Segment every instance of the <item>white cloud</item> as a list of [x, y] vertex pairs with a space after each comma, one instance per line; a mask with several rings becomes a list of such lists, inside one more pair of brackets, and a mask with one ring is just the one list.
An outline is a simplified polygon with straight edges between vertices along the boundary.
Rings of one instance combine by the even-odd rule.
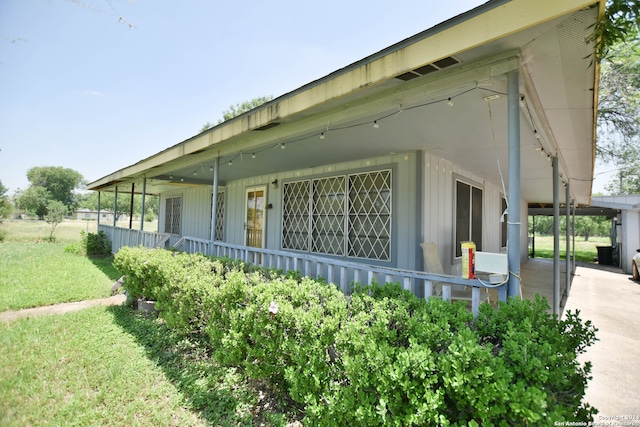
[[96, 96], [101, 97], [105, 95], [102, 92], [94, 90], [85, 90], [87, 91], [83, 91], [83, 94], [87, 96]]

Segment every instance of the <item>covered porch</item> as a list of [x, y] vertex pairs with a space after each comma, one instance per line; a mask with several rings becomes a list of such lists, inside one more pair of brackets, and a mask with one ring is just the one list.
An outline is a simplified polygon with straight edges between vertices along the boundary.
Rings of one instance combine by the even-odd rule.
[[[422, 271], [408, 270], [370, 265], [358, 262], [351, 262], [294, 252], [258, 248], [184, 236], [173, 247], [189, 253], [201, 253], [206, 255], [236, 259], [258, 266], [286, 271], [298, 271], [301, 275], [322, 279], [329, 283], [334, 284], [347, 294], [356, 283], [364, 284], [379, 283], [399, 283], [404, 289], [416, 292], [423, 298], [437, 297], [446, 300], [458, 300], [453, 291], [466, 288], [470, 309], [476, 315], [482, 302], [490, 302], [495, 308], [499, 301], [507, 301], [507, 283], [497, 286], [490, 284], [486, 276], [481, 275], [476, 279], [466, 279], [449, 275], [440, 275]], [[552, 259], [529, 259], [521, 265], [521, 295], [523, 299], [534, 300], [536, 295], [546, 298], [551, 307], [554, 301], [554, 263]], [[164, 248], [168, 246], [169, 236], [164, 233], [143, 232], [101, 224], [97, 228], [109, 236], [116, 251], [123, 246], [143, 246], [149, 248]], [[560, 268], [562, 278], [559, 290], [560, 299], [558, 306], [562, 315], [570, 290], [575, 270], [575, 263], [571, 258], [568, 262], [562, 262]]]

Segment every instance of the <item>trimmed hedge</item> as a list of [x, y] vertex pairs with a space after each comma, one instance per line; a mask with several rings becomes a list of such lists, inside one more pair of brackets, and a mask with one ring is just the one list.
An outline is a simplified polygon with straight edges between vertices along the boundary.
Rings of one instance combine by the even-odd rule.
[[346, 296], [335, 287], [311, 279], [253, 267], [227, 259], [212, 259], [203, 256], [140, 248], [121, 248], [113, 263], [126, 277], [125, 286], [131, 296], [155, 299], [161, 315], [173, 327], [189, 332], [206, 334], [215, 350], [212, 355], [219, 363], [240, 367], [252, 378], [268, 380], [304, 408], [307, 422], [313, 425], [545, 425], [568, 419], [589, 421], [597, 411], [582, 401], [591, 366], [577, 362], [577, 356], [595, 341], [596, 330], [589, 321], [583, 323], [577, 313], [568, 313], [564, 321], [548, 314], [546, 300], [512, 301], [496, 310], [484, 304], [475, 319], [461, 303], [452, 304], [435, 299], [424, 301], [395, 285], [357, 287], [352, 295]]

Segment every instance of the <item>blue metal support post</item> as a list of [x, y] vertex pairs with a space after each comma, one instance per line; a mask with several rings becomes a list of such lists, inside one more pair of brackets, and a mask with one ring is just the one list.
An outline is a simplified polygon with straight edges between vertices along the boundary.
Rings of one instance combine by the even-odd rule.
[[517, 69], [507, 73], [508, 97], [508, 236], [507, 253], [510, 272], [507, 293], [508, 297], [520, 298], [520, 271], [521, 253], [520, 242], [521, 214], [520, 210], [521, 188], [520, 129], [520, 115], [519, 102], [520, 94], [519, 73]]
[[560, 239], [560, 216], [559, 214], [560, 210], [559, 205], [560, 189], [559, 164], [557, 156], [552, 157], [553, 181], [553, 209], [554, 221], [553, 225], [554, 243], [553, 270], [553, 314], [560, 315], [560, 261], [559, 257]]

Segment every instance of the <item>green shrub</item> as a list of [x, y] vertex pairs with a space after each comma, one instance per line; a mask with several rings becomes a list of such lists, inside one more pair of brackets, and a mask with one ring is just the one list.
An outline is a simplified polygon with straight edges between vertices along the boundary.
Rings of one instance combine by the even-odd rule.
[[278, 271], [267, 270], [229, 259], [211, 259], [203, 256], [140, 248], [122, 248], [113, 263], [126, 277], [125, 286], [131, 295], [156, 299], [161, 314], [172, 327], [191, 333], [206, 334], [215, 350], [211, 356], [221, 364], [239, 367], [251, 378], [268, 381], [276, 388], [287, 393], [305, 411], [307, 423], [313, 425], [537, 425], [569, 419], [591, 420], [596, 411], [582, 400], [591, 368], [589, 362], [581, 366], [576, 357], [595, 341], [595, 329], [590, 322], [581, 322], [578, 313], [569, 312], [564, 321], [548, 314], [546, 300], [512, 301], [496, 310], [484, 304], [475, 319], [461, 302], [453, 304], [435, 299], [421, 300], [396, 284], [356, 287], [352, 295], [346, 296], [334, 286]]
[[97, 234], [93, 233], [87, 233], [82, 230], [80, 231], [81, 237], [80, 242], [76, 242], [66, 245], [64, 249], [66, 253], [73, 253], [84, 256], [107, 256], [111, 255], [111, 243], [108, 236], [103, 231], [99, 231]]

